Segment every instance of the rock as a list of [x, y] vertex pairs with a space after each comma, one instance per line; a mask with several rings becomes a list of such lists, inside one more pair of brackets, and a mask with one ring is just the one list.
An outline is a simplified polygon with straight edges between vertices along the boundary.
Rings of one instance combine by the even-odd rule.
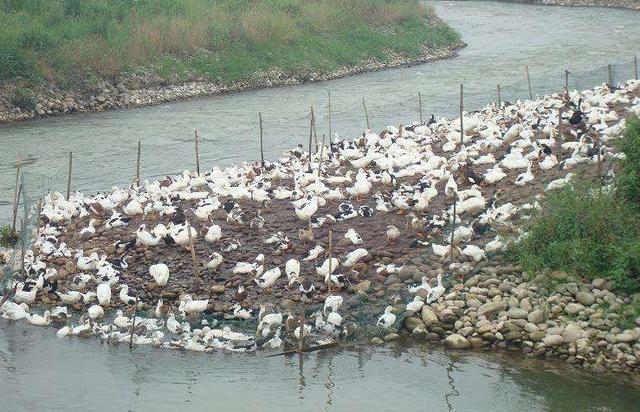
[[381, 338], [377, 337], [375, 337], [371, 339], [371, 343], [374, 345], [380, 345], [384, 343], [384, 342]]
[[597, 278], [592, 281], [592, 285], [595, 289], [606, 290], [612, 290], [615, 286], [615, 282], [612, 280], [607, 279], [603, 278]]
[[225, 291], [225, 286], [223, 285], [215, 285], [210, 288], [211, 292], [215, 294], [223, 294]]
[[542, 340], [543, 344], [548, 347], [553, 347], [561, 345], [564, 343], [564, 338], [560, 335], [546, 335]]
[[635, 341], [636, 339], [634, 335], [628, 330], [627, 330], [622, 333], [615, 335], [615, 341], [618, 343], [630, 343]]
[[405, 265], [400, 271], [399, 271], [397, 275], [399, 279], [403, 281], [411, 279], [413, 279], [414, 275], [420, 271], [414, 266]]
[[566, 326], [562, 336], [565, 342], [569, 342], [569, 343], [577, 341], [578, 339], [582, 337], [583, 331], [581, 327], [575, 323], [571, 323]]
[[517, 319], [525, 319], [529, 316], [526, 310], [519, 308], [512, 308], [508, 310], [508, 315], [510, 318]]
[[575, 315], [579, 312], [585, 308], [580, 304], [574, 303], [570, 303], [565, 306], [564, 311], [569, 315]]
[[399, 339], [399, 335], [396, 333], [390, 333], [385, 336], [384, 336], [383, 340], [386, 342], [394, 341], [395, 340]]
[[450, 309], [446, 308], [439, 312], [438, 315], [439, 320], [444, 323], [450, 324], [455, 322], [457, 318], [454, 312]]
[[535, 324], [539, 324], [543, 322], [545, 317], [545, 314], [543, 310], [536, 310], [528, 314], [528, 321]]
[[576, 300], [581, 304], [587, 306], [589, 306], [595, 303], [595, 297], [593, 294], [586, 292], [578, 292], [576, 295]]
[[365, 280], [356, 284], [353, 288], [353, 289], [356, 293], [361, 292], [367, 292], [369, 289], [371, 285], [371, 281], [369, 280]]
[[421, 317], [424, 324], [429, 325], [437, 324], [439, 322], [437, 314], [435, 312], [430, 306], [424, 305], [422, 308], [421, 313]]
[[466, 349], [471, 347], [471, 343], [464, 337], [458, 334], [452, 334], [445, 339], [445, 346], [452, 349]]
[[531, 341], [535, 342], [539, 342], [543, 340], [543, 339], [546, 335], [545, 331], [535, 331], [528, 334]]
[[424, 329], [425, 327], [425, 323], [419, 318], [414, 316], [410, 316], [405, 319], [405, 325], [406, 329], [412, 332], [417, 328], [421, 328]]
[[506, 281], [499, 285], [499, 290], [504, 293], [508, 293], [512, 291], [515, 287], [515, 284], [510, 282], [506, 282]]
[[479, 308], [477, 312], [478, 316], [483, 315], [489, 317], [502, 311], [506, 310], [506, 303], [502, 302], [490, 302], [483, 305]]

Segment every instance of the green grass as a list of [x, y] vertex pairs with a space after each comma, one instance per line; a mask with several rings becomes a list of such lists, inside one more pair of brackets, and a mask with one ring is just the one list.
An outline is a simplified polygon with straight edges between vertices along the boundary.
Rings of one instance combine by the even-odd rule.
[[92, 76], [109, 80], [124, 73], [146, 73], [169, 77], [175, 75], [185, 79], [199, 76], [223, 82], [247, 78], [257, 72], [277, 67], [289, 73], [306, 68], [324, 72], [372, 58], [384, 60], [390, 51], [416, 57], [424, 46], [434, 48], [457, 42], [460, 36], [436, 18], [431, 9], [414, 0], [217, 0], [0, 0], [0, 81], [12, 81], [19, 78], [32, 82], [55, 81], [63, 85], [74, 86]]
[[631, 187], [626, 183], [637, 177], [640, 170], [640, 163], [637, 156], [640, 151], [640, 131], [637, 118], [630, 120], [620, 143], [628, 157], [621, 162], [618, 176], [611, 187], [602, 187], [599, 183], [582, 180], [550, 193], [542, 203], [542, 209], [536, 213], [532, 219], [523, 224], [527, 234], [520, 242], [512, 244], [509, 252], [528, 272], [542, 272], [563, 271], [575, 276], [589, 278], [603, 277], [614, 279], [618, 288], [628, 292], [637, 292], [640, 288], [640, 212], [637, 201], [638, 187]]
[[9, 225], [0, 226], [0, 247], [12, 247], [16, 244], [18, 239], [17, 234], [13, 232], [13, 231]]

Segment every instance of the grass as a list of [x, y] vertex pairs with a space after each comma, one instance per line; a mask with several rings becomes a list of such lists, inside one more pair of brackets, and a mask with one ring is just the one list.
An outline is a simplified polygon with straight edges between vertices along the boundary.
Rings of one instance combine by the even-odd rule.
[[245, 79], [258, 72], [275, 67], [292, 72], [307, 68], [323, 72], [371, 59], [386, 60], [389, 51], [417, 57], [424, 46], [434, 48], [457, 42], [460, 36], [436, 18], [432, 10], [416, 0], [217, 0], [0, 0], [0, 81], [23, 79], [29, 82], [55, 81], [62, 85], [75, 86], [91, 77], [111, 79], [126, 73], [156, 74], [168, 79], [175, 76], [182, 78], [203, 77], [223, 82]]
[[631, 293], [640, 291], [640, 210], [638, 206], [638, 186], [631, 186], [630, 182], [635, 182], [640, 172], [640, 121], [636, 118], [630, 119], [619, 144], [628, 156], [620, 163], [619, 173], [612, 186], [603, 186], [595, 182], [578, 181], [550, 193], [542, 203], [542, 209], [536, 213], [532, 219], [524, 224], [527, 235], [520, 241], [511, 245], [509, 252], [528, 272], [550, 272], [558, 270], [573, 275], [590, 279], [601, 277], [615, 279], [617, 288]]
[[17, 242], [18, 238], [17, 234], [13, 231], [9, 225], [0, 226], [0, 247], [14, 247]]

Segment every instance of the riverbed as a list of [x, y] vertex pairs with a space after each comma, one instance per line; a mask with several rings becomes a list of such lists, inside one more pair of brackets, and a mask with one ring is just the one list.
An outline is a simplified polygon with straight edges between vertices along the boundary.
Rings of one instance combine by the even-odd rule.
[[259, 159], [258, 112], [262, 113], [264, 121], [265, 156], [273, 160], [285, 149], [307, 141], [310, 107], [314, 106], [318, 118], [317, 135], [328, 134], [327, 91], [332, 95], [332, 130], [342, 137], [352, 137], [360, 133], [366, 124], [361, 100], [365, 97], [372, 127], [379, 128], [400, 121], [407, 123], [419, 119], [417, 91], [422, 93], [424, 115], [455, 115], [459, 106], [459, 83], [464, 82], [464, 106], [469, 109], [479, 108], [496, 98], [496, 85], [502, 84], [502, 99], [526, 98], [529, 94], [524, 65], [529, 66], [533, 94], [559, 90], [564, 84], [564, 69], [571, 70], [570, 88], [587, 88], [607, 80], [606, 63], [625, 61], [628, 65], [614, 68], [615, 78], [626, 79], [632, 75], [631, 59], [640, 38], [640, 26], [633, 23], [632, 11], [594, 8], [571, 8], [469, 1], [465, 2], [432, 2], [438, 14], [458, 31], [468, 45], [457, 58], [416, 66], [370, 73], [327, 82], [217, 96], [149, 107], [90, 114], [79, 114], [0, 126], [0, 139], [3, 149], [0, 165], [0, 220], [8, 221], [11, 213], [16, 155], [22, 155], [27, 173], [25, 191], [30, 196], [41, 195], [49, 189], [65, 191], [69, 150], [73, 152], [72, 188], [86, 192], [110, 189], [112, 185], [128, 185], [135, 176], [137, 141], [142, 140], [141, 174], [145, 177], [155, 177], [195, 168], [193, 132], [197, 128], [201, 137], [199, 152], [203, 168]]
[[13, 411], [46, 409], [52, 411], [101, 410], [220, 410], [249, 411], [277, 410], [281, 411], [314, 410], [338, 411], [383, 410], [513, 411], [518, 409], [532, 411], [555, 410], [633, 410], [640, 402], [640, 389], [605, 376], [599, 378], [543, 361], [521, 361], [520, 355], [448, 352], [434, 346], [396, 343], [386, 347], [373, 347], [332, 350], [303, 356], [301, 367], [299, 357], [266, 357], [268, 353], [244, 354], [198, 354], [137, 347], [131, 352], [124, 346], [100, 346], [93, 340], [70, 339], [60, 343], [50, 328], [39, 329], [22, 323], [10, 324], [3, 320], [0, 338], [0, 398]]

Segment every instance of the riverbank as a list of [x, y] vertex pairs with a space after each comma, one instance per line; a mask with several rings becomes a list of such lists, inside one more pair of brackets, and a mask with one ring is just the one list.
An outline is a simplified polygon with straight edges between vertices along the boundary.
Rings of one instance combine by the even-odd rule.
[[640, 10], [640, 1], [636, 0], [489, 0], [492, 1], [496, 1], [506, 3], [536, 4], [554, 6], [577, 7], [593, 7], [614, 8], [634, 10]]
[[117, 82], [101, 81], [95, 90], [84, 90], [66, 91], [51, 85], [30, 86], [36, 102], [34, 110], [25, 111], [9, 103], [9, 96], [14, 95], [19, 87], [15, 84], [0, 86], [0, 123], [7, 123], [63, 114], [93, 112], [153, 105], [184, 99], [267, 88], [325, 81], [362, 73], [413, 65], [455, 57], [457, 50], [465, 46], [462, 41], [439, 49], [423, 48], [418, 57], [409, 57], [389, 52], [387, 58], [383, 61], [373, 59], [355, 66], [345, 67], [327, 73], [309, 68], [290, 73], [276, 68], [256, 74], [245, 80], [233, 82], [229, 85], [203, 80], [197, 80], [185, 82], [177, 81], [172, 84], [161, 78], [135, 75], [121, 79]]
[[415, 0], [380, 2], [322, 0], [311, 3], [300, 1], [259, 1], [240, 4], [234, 1], [180, 0], [168, 4], [158, 0], [141, 3], [107, 3], [92, 0], [79, 4], [59, 0], [45, 8], [33, 3], [14, 3], [0, 6], [0, 14], [5, 24], [0, 30], [0, 123], [71, 112], [96, 111], [153, 104], [184, 98], [342, 77], [350, 74], [450, 57], [454, 49], [461, 46], [460, 36], [436, 16], [432, 9]]
[[[59, 193], [47, 197], [42, 211], [41, 234], [33, 255], [27, 254], [26, 267], [42, 282], [19, 281], [18, 302], [46, 304], [56, 315], [30, 315], [25, 307], [9, 302], [3, 308], [6, 317], [59, 325], [60, 335], [95, 336], [103, 340], [202, 351], [221, 349], [242, 351], [296, 344], [295, 332], [301, 310], [315, 321], [305, 326], [306, 344], [346, 340], [392, 341], [404, 332], [420, 340], [439, 341], [452, 348], [515, 348], [530, 356], [559, 358], [594, 371], [637, 371], [640, 327], [623, 314], [632, 297], [615, 292], [615, 283], [602, 278], [587, 282], [557, 272], [550, 278], [528, 274], [506, 260], [502, 253], [507, 237], [517, 233], [518, 222], [538, 206], [536, 197], [568, 182], [568, 173], [588, 179], [598, 170], [593, 144], [577, 137], [580, 130], [594, 128], [603, 146], [601, 170], [606, 170], [619, 155], [614, 147], [625, 116], [639, 113], [640, 82], [632, 81], [614, 92], [603, 86], [571, 94], [571, 104], [556, 94], [497, 108], [494, 104], [464, 117], [464, 145], [460, 144], [460, 119], [435, 119], [427, 125], [394, 126], [308, 153], [301, 147], [290, 150], [275, 163], [250, 164], [181, 175], [97, 195], [74, 194], [67, 202]], [[568, 121], [580, 97], [590, 114], [578, 123]], [[141, 327], [130, 334], [133, 310], [139, 311]], [[301, 304], [300, 284], [309, 290], [306, 306]], [[566, 110], [559, 144], [559, 108]], [[453, 257], [449, 243], [455, 221]], [[450, 208], [457, 195], [455, 212]], [[115, 309], [124, 311], [113, 318]]]

